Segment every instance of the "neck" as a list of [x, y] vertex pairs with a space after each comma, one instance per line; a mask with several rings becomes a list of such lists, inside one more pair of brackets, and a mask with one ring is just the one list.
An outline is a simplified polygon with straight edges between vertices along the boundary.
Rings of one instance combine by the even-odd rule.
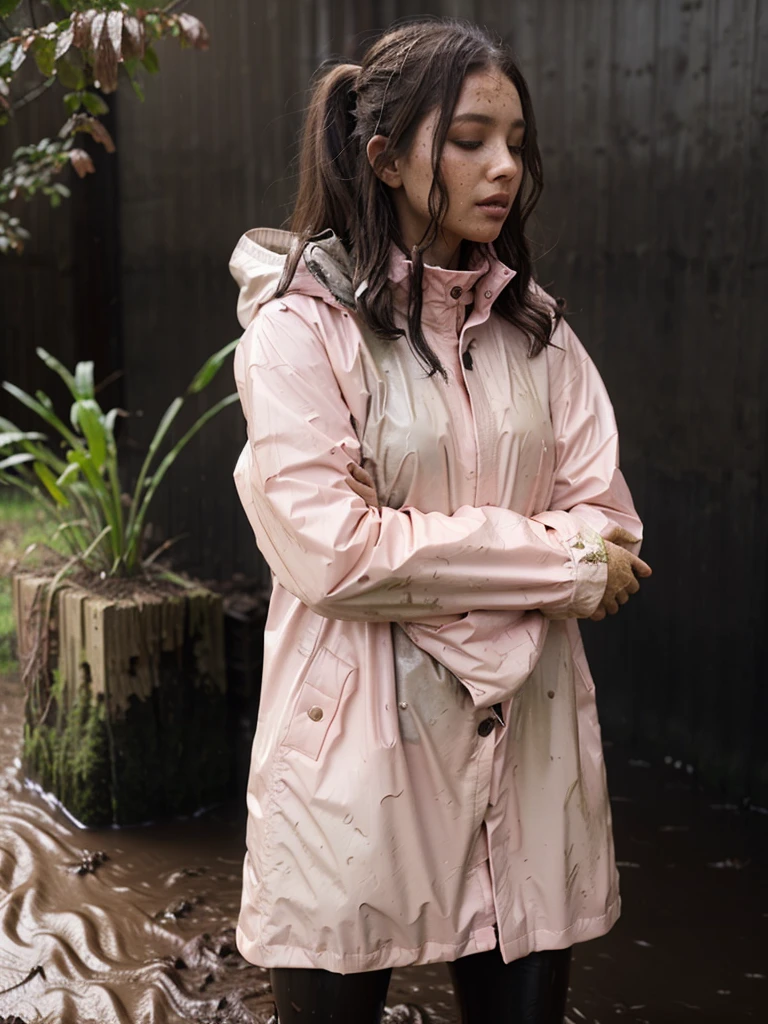
[[[462, 258], [466, 259], [466, 253], [461, 253], [465, 247], [462, 239], [456, 235], [438, 231], [436, 239], [423, 253], [423, 261], [430, 265], [447, 269], [460, 269], [463, 265]], [[402, 211], [399, 211], [400, 232], [406, 251], [409, 257], [413, 247], [418, 244], [426, 230], [426, 224], [417, 224], [411, 223], [408, 217], [403, 216]]]
[[[470, 253], [470, 247], [464, 240], [460, 240], [453, 246], [446, 245], [442, 239], [438, 239], [423, 252], [422, 256], [424, 264], [451, 270], [461, 270], [468, 269], [468, 261]], [[418, 243], [407, 236], [404, 240], [408, 258], [410, 259], [413, 246]]]
[[423, 256], [424, 263], [433, 266], [448, 269], [459, 269], [460, 265], [461, 247], [461, 243], [453, 246], [447, 245], [439, 239], [424, 251]]

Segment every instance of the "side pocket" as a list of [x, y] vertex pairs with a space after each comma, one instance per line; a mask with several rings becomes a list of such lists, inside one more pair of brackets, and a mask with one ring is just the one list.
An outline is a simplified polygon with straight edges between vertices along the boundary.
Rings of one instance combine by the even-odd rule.
[[344, 689], [354, 669], [324, 646], [319, 649], [308, 670], [306, 678], [300, 689], [287, 732], [282, 745], [300, 752], [317, 761], [330, 727], [338, 711]]

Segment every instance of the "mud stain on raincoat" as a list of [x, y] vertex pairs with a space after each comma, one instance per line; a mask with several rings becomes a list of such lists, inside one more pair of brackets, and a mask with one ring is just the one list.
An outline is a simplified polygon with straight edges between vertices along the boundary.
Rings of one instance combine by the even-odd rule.
[[[321, 967], [342, 973], [459, 958], [497, 945], [506, 962], [536, 949], [559, 948], [606, 933], [617, 918], [620, 905], [601, 743], [593, 686], [575, 617], [591, 615], [602, 597], [607, 573], [602, 536], [618, 525], [639, 539], [642, 529], [618, 465], [618, 437], [611, 403], [595, 366], [567, 323], [558, 324], [552, 346], [530, 360], [524, 335], [493, 313], [493, 302], [514, 275], [492, 252], [465, 271], [426, 267], [423, 321], [426, 337], [448, 369], [449, 381], [427, 376], [405, 340], [381, 341], [363, 330], [354, 313], [348, 260], [339, 240], [329, 234], [308, 251], [287, 294], [273, 298], [291, 238], [286, 232], [259, 229], [242, 236], [230, 266], [240, 288], [238, 311], [245, 333], [235, 355], [235, 374], [249, 435], [235, 470], [236, 485], [259, 547], [272, 570], [274, 586], [266, 628], [262, 699], [249, 780], [247, 848], [237, 940], [244, 957], [261, 966]], [[410, 262], [394, 247], [388, 265], [398, 324], [405, 325]], [[374, 474], [382, 508], [369, 508], [344, 482], [350, 459]]]

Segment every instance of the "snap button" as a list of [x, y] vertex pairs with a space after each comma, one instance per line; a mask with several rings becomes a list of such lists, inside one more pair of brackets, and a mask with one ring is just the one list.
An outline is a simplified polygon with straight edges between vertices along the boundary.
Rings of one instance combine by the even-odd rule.
[[477, 730], [479, 735], [486, 738], [494, 729], [495, 723], [493, 718], [487, 718], [480, 723]]
[[488, 290], [486, 290], [484, 294], [485, 298], [491, 298], [492, 294], [492, 291]]
[[462, 295], [462, 290], [460, 286], [455, 286], [451, 289], [450, 294], [452, 298], [457, 299]]
[[319, 722], [323, 717], [323, 709], [318, 706], [312, 706], [307, 713], [309, 717], [312, 721]]

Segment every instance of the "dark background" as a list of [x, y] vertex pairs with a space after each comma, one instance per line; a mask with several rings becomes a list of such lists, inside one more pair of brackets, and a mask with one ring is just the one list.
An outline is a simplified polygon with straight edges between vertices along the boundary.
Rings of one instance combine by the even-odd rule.
[[[622, 465], [647, 528], [643, 555], [654, 567], [654, 579], [617, 619], [584, 627], [600, 698], [604, 735], [645, 756], [679, 761], [730, 797], [768, 804], [768, 702], [766, 698], [766, 311], [768, 303], [767, 182], [768, 4], [762, 0], [541, 0], [423, 3], [316, 0], [195, 0], [188, 6], [211, 30], [212, 48], [206, 55], [162, 45], [160, 76], [147, 82], [145, 106], [128, 91], [110, 98], [118, 155], [97, 154], [99, 174], [73, 186], [73, 200], [53, 212], [42, 203], [21, 211], [34, 235], [23, 256], [0, 260], [3, 378], [65, 398], [33, 352], [41, 344], [71, 365], [77, 358], [95, 358], [98, 379], [124, 371], [99, 397], [132, 411], [120, 438], [133, 469], [162, 411], [210, 353], [239, 334], [227, 261], [240, 234], [250, 227], [282, 224], [290, 212], [297, 135], [309, 77], [320, 61], [333, 53], [357, 57], [368, 39], [399, 16], [439, 14], [471, 18], [510, 41], [531, 87], [541, 139], [547, 185], [533, 228], [539, 281], [569, 302], [572, 324], [599, 366], [615, 404], [622, 440]], [[176, 547], [179, 564], [203, 576], [267, 575], [235, 493], [231, 475], [245, 432], [237, 405], [200, 434], [159, 493], [153, 516], [162, 535], [190, 534]], [[2, 151], [57, 131], [64, 118], [58, 97], [45, 97], [2, 131]], [[227, 371], [191, 405], [197, 414], [233, 387]], [[3, 395], [2, 412], [23, 420]]]

